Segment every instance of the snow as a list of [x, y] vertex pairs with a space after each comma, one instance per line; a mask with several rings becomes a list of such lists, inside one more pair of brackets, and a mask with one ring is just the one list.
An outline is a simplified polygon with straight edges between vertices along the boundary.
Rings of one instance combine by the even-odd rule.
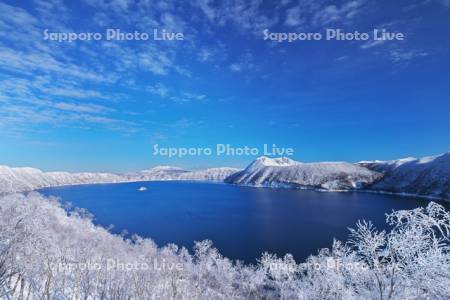
[[142, 171], [122, 174], [104, 173], [79, 173], [57, 172], [44, 172], [38, 169], [26, 167], [14, 168], [6, 166], [0, 166], [0, 194], [34, 190], [46, 187], [84, 184], [174, 180], [207, 181], [224, 182], [243, 185], [280, 188], [284, 187], [310, 188], [333, 191], [352, 190], [365, 190], [416, 195], [433, 198], [450, 199], [450, 152], [439, 155], [420, 158], [407, 158], [385, 161], [376, 160], [364, 161], [354, 164], [343, 162], [331, 162], [301, 163], [285, 157], [275, 158], [259, 157], [243, 170], [225, 167], [199, 170], [189, 170], [168, 166], [160, 166]]
[[182, 180], [189, 180], [210, 181], [219, 181], [223, 182], [226, 178], [235, 173], [239, 171], [239, 169], [227, 167], [220, 167], [218, 168], [211, 168], [203, 170], [192, 171], [190, 172], [181, 174], [179, 179]]
[[238, 169], [225, 167], [217, 168], [212, 168], [201, 170], [185, 170], [180, 168], [164, 166], [162, 167], [157, 167], [147, 170], [142, 171], [135, 173], [129, 173], [124, 175], [130, 180], [149, 181], [174, 180], [204, 181], [223, 181], [226, 177], [240, 170]]
[[383, 191], [396, 193], [411, 194], [448, 199], [450, 199], [450, 151], [444, 154], [420, 158], [409, 158], [386, 161], [360, 162], [359, 165], [370, 169], [376, 171], [383, 173], [383, 178], [369, 187], [371, 189], [377, 191]]
[[255, 164], [266, 166], [291, 166], [299, 164], [299, 162], [297, 162], [291, 159], [286, 157], [274, 158], [270, 158], [265, 156], [261, 156], [254, 161], [254, 165]]
[[365, 184], [371, 183], [380, 177], [381, 174], [353, 164], [342, 162], [301, 163], [285, 158], [269, 159], [265, 157], [261, 157], [254, 161], [244, 170], [236, 173], [227, 178], [225, 182], [236, 184], [259, 186], [279, 186], [302, 187], [319, 188], [329, 190], [343, 190], [359, 188]]
[[193, 253], [184, 248], [172, 244], [160, 248], [152, 240], [135, 236], [131, 239], [126, 239], [94, 224], [87, 213], [79, 210], [66, 211], [58, 200], [33, 192], [26, 194], [13, 194], [0, 197], [0, 287], [2, 299], [228, 299], [439, 299], [450, 299], [450, 252], [448, 247], [450, 238], [450, 213], [442, 206], [432, 202], [426, 207], [396, 211], [387, 215], [387, 223], [392, 226], [386, 231], [379, 231], [369, 222], [360, 220], [350, 232], [348, 241], [330, 241], [331, 249], [322, 249], [303, 262], [297, 262], [291, 254], [281, 257], [265, 252], [254, 266], [236, 262], [222, 256], [210, 241], [196, 242]]
[[202, 170], [190, 171], [174, 167], [162, 166], [138, 172], [121, 174], [105, 173], [90, 173], [46, 172], [33, 168], [22, 167], [16, 168], [5, 166], [0, 166], [0, 194], [28, 191], [49, 187], [69, 185], [130, 182], [147, 181], [181, 180], [214, 181], [222, 181], [227, 177], [239, 170], [234, 168], [214, 168]]

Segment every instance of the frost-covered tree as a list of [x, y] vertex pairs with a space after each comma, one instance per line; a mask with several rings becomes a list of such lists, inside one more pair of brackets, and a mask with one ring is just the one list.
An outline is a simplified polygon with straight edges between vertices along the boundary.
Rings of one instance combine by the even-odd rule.
[[386, 217], [391, 231], [377, 231], [370, 222], [361, 221], [350, 232], [350, 239], [346, 242], [334, 241], [331, 249], [321, 249], [317, 255], [309, 257], [304, 263], [298, 264], [290, 254], [282, 258], [266, 253], [262, 255], [258, 265], [247, 265], [224, 258], [209, 240], [196, 243], [192, 254], [186, 249], [171, 245], [160, 248], [151, 240], [135, 236], [129, 239], [111, 233], [107, 230], [92, 223], [92, 216], [81, 210], [69, 210], [53, 198], [46, 198], [37, 193], [31, 193], [27, 195], [17, 194], [0, 197], [0, 299], [347, 299], [450, 299], [450, 215], [443, 207], [433, 202], [425, 208], [393, 212]]
[[345, 244], [335, 241], [331, 250], [326, 249], [321, 251], [318, 256], [310, 257], [307, 262], [308, 268], [302, 279], [304, 290], [308, 290], [307, 298], [318, 299], [352, 299], [448, 299], [450, 295], [450, 215], [442, 206], [432, 202], [425, 208], [419, 208], [412, 210], [401, 210], [392, 213], [387, 216], [387, 223], [392, 226], [392, 230], [388, 232], [376, 230], [370, 222], [363, 221], [358, 223], [355, 229], [351, 229], [350, 240]]

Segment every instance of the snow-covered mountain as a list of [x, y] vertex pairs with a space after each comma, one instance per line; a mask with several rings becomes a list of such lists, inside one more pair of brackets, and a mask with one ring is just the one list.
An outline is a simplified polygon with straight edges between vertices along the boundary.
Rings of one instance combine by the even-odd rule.
[[277, 187], [282, 186], [312, 188], [319, 188], [329, 190], [338, 190], [357, 189], [362, 188], [383, 176], [379, 173], [360, 166], [344, 162], [299, 163], [288, 158], [280, 158], [272, 159], [264, 156], [257, 159], [253, 162], [244, 170], [236, 173], [225, 179], [228, 183], [258, 186], [268, 186]]
[[207, 169], [188, 172], [180, 174], [179, 180], [187, 180], [208, 181], [214, 181], [223, 182], [226, 178], [240, 170], [235, 168], [225, 167], [221, 167], [217, 168], [211, 168]]
[[130, 180], [135, 181], [152, 181], [173, 180], [178, 180], [181, 174], [189, 173], [190, 171], [175, 167], [167, 166], [158, 166], [153, 168], [146, 170], [131, 173], [127, 173], [123, 175]]
[[231, 168], [213, 168], [201, 170], [188, 170], [166, 166], [155, 167], [150, 169], [137, 172], [121, 174], [105, 173], [86, 173], [46, 172], [33, 168], [14, 168], [0, 165], [0, 194], [35, 190], [40, 188], [67, 185], [103, 183], [174, 180], [213, 181], [255, 186], [284, 187], [316, 188], [330, 190], [368, 189], [369, 190], [412, 194], [450, 199], [450, 152], [437, 156], [426, 157], [420, 159], [410, 158], [388, 161], [364, 161], [354, 164], [343, 162], [332, 162], [302, 163], [286, 158], [275, 158], [261, 157], [252, 162], [246, 169], [242, 170]]
[[430, 196], [450, 199], [450, 152], [440, 155], [421, 158], [406, 158], [397, 160], [385, 161], [364, 161], [357, 163], [359, 165], [384, 174], [383, 178], [370, 186], [370, 189], [398, 193], [402, 193], [415, 194], [425, 196]]
[[238, 171], [240, 169], [225, 167], [213, 168], [198, 170], [186, 170], [179, 168], [167, 166], [158, 166], [151, 169], [133, 173], [124, 174], [129, 180], [138, 181], [145, 181], [168, 180], [182, 180], [205, 181], [224, 181], [225, 178]]
[[67, 185], [106, 183], [133, 182], [140, 181], [184, 180], [209, 181], [223, 181], [226, 177], [239, 170], [232, 168], [214, 168], [202, 170], [190, 171], [178, 168], [165, 166], [157, 167], [151, 169], [133, 173], [120, 174], [106, 173], [79, 173], [57, 172], [44, 172], [38, 169], [32, 168], [15, 168], [4, 166], [0, 166], [0, 194], [35, 190], [40, 188]]
[[5, 166], [0, 166], [0, 193], [7, 193], [33, 190], [45, 187], [77, 184], [98, 183], [108, 183], [123, 182], [127, 180], [124, 177], [116, 174], [106, 173], [79, 173], [57, 172], [44, 172], [38, 169], [25, 167], [21, 168], [13, 168]]

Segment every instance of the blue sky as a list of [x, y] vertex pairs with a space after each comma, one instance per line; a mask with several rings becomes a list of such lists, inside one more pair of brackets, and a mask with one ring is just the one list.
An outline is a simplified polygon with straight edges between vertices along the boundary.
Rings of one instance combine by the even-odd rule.
[[[450, 150], [450, 0], [392, 1], [351, 0], [337, 1], [287, 0], [283, 1], [243, 0], [211, 1], [99, 0], [68, 1], [58, 0], [0, 1], [0, 164], [15, 166], [32, 166], [47, 170], [90, 171], [125, 171], [142, 169], [161, 164], [197, 168], [215, 166], [244, 166], [256, 157], [250, 156], [204, 156], [173, 158], [153, 155], [153, 145], [158, 144], [162, 147], [214, 147], [218, 144], [261, 148], [266, 143], [295, 149], [294, 159], [302, 161], [320, 161], [382, 159], [438, 154]], [[302, 41], [280, 43], [263, 39], [263, 29], [273, 32], [323, 32], [328, 28], [339, 28], [346, 32], [371, 32], [376, 29], [405, 33], [405, 41]], [[184, 41], [89, 41], [61, 42], [45, 40], [43, 32], [105, 32], [106, 28], [152, 33], [154, 28], [184, 33]]]

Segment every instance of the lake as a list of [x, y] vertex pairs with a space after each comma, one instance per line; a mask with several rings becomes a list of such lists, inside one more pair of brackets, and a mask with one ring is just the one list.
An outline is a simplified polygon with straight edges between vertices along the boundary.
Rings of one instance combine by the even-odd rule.
[[[302, 261], [311, 254], [316, 254], [318, 249], [331, 246], [334, 237], [341, 240], [346, 240], [348, 233], [348, 227], [352, 227], [360, 219], [371, 220], [378, 228], [385, 228], [385, 213], [400, 209], [410, 209], [425, 205], [429, 202], [423, 199], [390, 195], [349, 192], [322, 192], [306, 190], [257, 188], [211, 183], [165, 181], [167, 182], [148, 182], [70, 186], [42, 189], [41, 194], [61, 197], [63, 202], [71, 202], [74, 206], [86, 209], [95, 216], [94, 223], [104, 226], [114, 225], [112, 232], [119, 233], [126, 229], [129, 233], [153, 239], [159, 246], [172, 243], [192, 249], [194, 241], [210, 239], [224, 256], [253, 263], [266, 251], [280, 255], [292, 253], [297, 261]], [[141, 187], [147, 187], [146, 191], [137, 191]]]

